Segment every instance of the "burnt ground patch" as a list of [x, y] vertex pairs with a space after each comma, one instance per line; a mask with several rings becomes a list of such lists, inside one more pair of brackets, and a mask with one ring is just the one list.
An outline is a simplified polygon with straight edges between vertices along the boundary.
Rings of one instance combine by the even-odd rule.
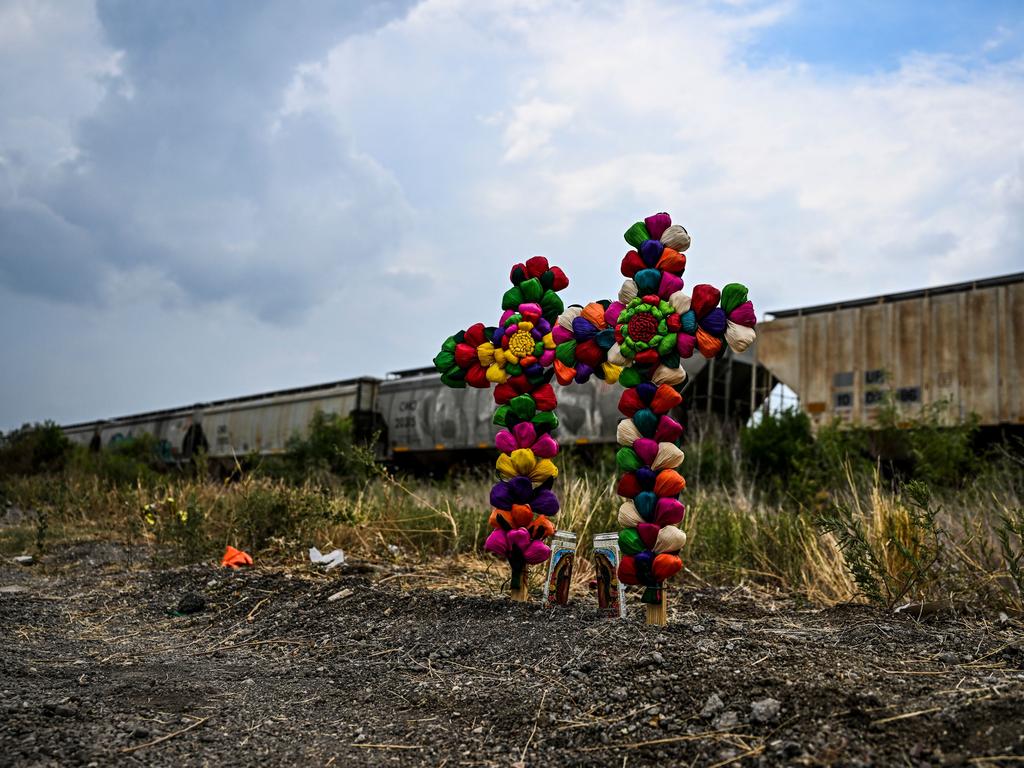
[[[27, 568], [0, 564], [0, 762], [4, 765], [515, 765], [857, 765], [1008, 764], [1024, 760], [1024, 648], [1020, 623], [947, 617], [916, 621], [862, 607], [810, 608], [784, 596], [706, 587], [674, 590], [668, 628], [643, 627], [636, 602], [628, 621], [599, 620], [587, 595], [566, 610], [516, 604], [455, 579], [457, 564], [406, 572], [372, 567], [322, 574], [303, 567], [225, 571], [209, 566], [128, 571], [114, 556], [84, 557]], [[202, 598], [204, 609], [180, 616], [174, 610], [188, 593]], [[406, 585], [441, 584], [438, 590]]]

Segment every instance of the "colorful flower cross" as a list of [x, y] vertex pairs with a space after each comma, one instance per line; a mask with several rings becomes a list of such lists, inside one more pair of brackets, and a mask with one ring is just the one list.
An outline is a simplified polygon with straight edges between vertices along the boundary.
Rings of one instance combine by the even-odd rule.
[[502, 298], [503, 313], [496, 328], [479, 323], [448, 338], [434, 361], [444, 383], [453, 387], [495, 387], [498, 459], [496, 466], [502, 478], [491, 491], [490, 533], [484, 548], [510, 562], [513, 598], [526, 600], [525, 566], [547, 561], [551, 550], [543, 541], [554, 534], [553, 517], [560, 507], [552, 487], [558, 472], [553, 460], [559, 447], [552, 435], [558, 424], [552, 376], [562, 385], [586, 382], [592, 375], [625, 388], [618, 405], [624, 418], [617, 427], [617, 464], [622, 473], [616, 490], [623, 499], [618, 515], [621, 558], [617, 576], [622, 583], [643, 586], [648, 623], [666, 623], [663, 583], [684, 567], [678, 553], [687, 540], [681, 527], [687, 509], [678, 498], [687, 485], [678, 470], [685, 456], [680, 448], [683, 428], [670, 414], [683, 401], [680, 391], [687, 375], [680, 362], [698, 352], [708, 359], [723, 356], [727, 347], [741, 353], [755, 341], [756, 316], [744, 285], [731, 283], [721, 291], [707, 284], [696, 285], [689, 296], [682, 288], [690, 235], [663, 212], [631, 225], [624, 237], [632, 248], [620, 263], [624, 282], [615, 301], [599, 301], [566, 309], [556, 293], [569, 285], [564, 273], [541, 256], [515, 266], [510, 275], [513, 286]]
[[[525, 601], [527, 595], [525, 573], [527, 565], [541, 563], [550, 557], [550, 549], [544, 540], [555, 534], [551, 518], [559, 512], [559, 502], [552, 489], [558, 470], [552, 460], [560, 448], [552, 434], [559, 424], [555, 411], [557, 401], [551, 382], [558, 360], [575, 360], [568, 349], [561, 349], [573, 327], [554, 329], [565, 307], [557, 293], [569, 285], [562, 269], [550, 266], [544, 257], [535, 257], [512, 268], [510, 278], [513, 286], [502, 296], [502, 314], [496, 327], [485, 327], [481, 322], [448, 338], [433, 361], [445, 385], [458, 388], [468, 386], [486, 388], [494, 384], [495, 413], [493, 422], [502, 428], [494, 438], [501, 453], [495, 465], [502, 478], [491, 489], [489, 522], [493, 530], [485, 542], [485, 549], [510, 562], [512, 598]], [[608, 348], [615, 341], [605, 336]]]
[[722, 357], [727, 347], [742, 353], [755, 339], [756, 318], [745, 287], [735, 282], [720, 291], [707, 284], [696, 285], [691, 296], [683, 292], [683, 277], [690, 238], [683, 226], [673, 224], [668, 213], [658, 213], [632, 225], [623, 236], [632, 248], [622, 260], [621, 271], [625, 279], [616, 302], [609, 305], [604, 318], [614, 329], [615, 344], [608, 350], [608, 362], [623, 366], [618, 380], [625, 388], [618, 406], [624, 417], [617, 428], [617, 464], [622, 473], [617, 490], [623, 501], [618, 514], [621, 560], [617, 575], [622, 583], [646, 587], [642, 599], [647, 605], [647, 623], [666, 623], [663, 583], [684, 567], [678, 554], [687, 540], [681, 526], [686, 510], [679, 498], [687, 483], [677, 470], [685, 458], [680, 446], [683, 428], [670, 414], [683, 401], [679, 390], [687, 377], [680, 361], [698, 352], [706, 358]]

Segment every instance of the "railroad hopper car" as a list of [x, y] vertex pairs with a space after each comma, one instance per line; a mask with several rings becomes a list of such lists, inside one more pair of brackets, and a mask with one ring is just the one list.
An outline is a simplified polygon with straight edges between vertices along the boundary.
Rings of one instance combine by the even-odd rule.
[[[497, 428], [492, 423], [494, 404], [491, 390], [469, 388], [456, 390], [444, 386], [432, 368], [391, 373], [386, 380], [367, 377], [216, 401], [63, 427], [72, 441], [98, 449], [144, 433], [155, 436], [166, 461], [187, 461], [201, 447], [211, 459], [229, 463], [254, 452], [267, 456], [284, 452], [291, 436], [304, 436], [315, 411], [352, 417], [358, 437], [378, 435], [381, 458], [401, 460], [431, 453], [491, 449]], [[622, 388], [593, 379], [587, 383], [558, 388], [559, 439], [565, 444], [615, 443], [619, 415], [617, 407]], [[702, 410], [730, 413], [740, 419], [750, 414], [750, 353], [734, 357], [731, 352], [711, 366], [699, 355], [683, 362], [688, 374], [688, 401]]]
[[795, 391], [804, 410], [817, 425], [834, 421], [871, 426], [884, 403], [891, 402], [909, 417], [930, 404], [945, 403], [943, 417], [949, 424], [976, 416], [983, 427], [1000, 427], [1024, 423], [1024, 272], [1000, 277], [769, 313], [771, 319], [758, 325], [757, 362], [770, 370], [772, 375]]
[[85, 422], [64, 427], [64, 432], [74, 442], [94, 448], [107, 447], [144, 433], [155, 436], [165, 461], [188, 460], [200, 447], [213, 459], [231, 461], [254, 452], [265, 455], [283, 453], [291, 435], [305, 434], [316, 411], [352, 416], [358, 427], [365, 428], [373, 423], [373, 413], [376, 406], [378, 379], [366, 377], [209, 402], [93, 422]]

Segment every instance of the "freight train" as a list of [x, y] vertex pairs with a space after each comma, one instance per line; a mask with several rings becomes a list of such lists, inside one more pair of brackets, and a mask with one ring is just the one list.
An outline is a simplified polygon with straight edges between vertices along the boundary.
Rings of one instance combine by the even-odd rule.
[[[1021, 430], [1024, 418], [1024, 272], [982, 280], [768, 313], [758, 327], [759, 341], [740, 356], [732, 353], [709, 361], [699, 356], [682, 361], [687, 373], [683, 409], [676, 416], [685, 425], [694, 414], [744, 423], [781, 383], [794, 392], [816, 427], [834, 421], [871, 426], [884, 402], [894, 403], [909, 416], [933, 403], [948, 403], [950, 422], [976, 417], [981, 427]], [[380, 458], [396, 461], [492, 448], [496, 427], [491, 423], [494, 407], [491, 391], [476, 389], [450, 390], [431, 367], [391, 373], [384, 379], [364, 377], [65, 426], [64, 431], [72, 441], [98, 449], [145, 432], [156, 437], [167, 461], [186, 461], [201, 447], [214, 459], [228, 461], [254, 453], [281, 454], [292, 435], [304, 435], [316, 410], [351, 417], [358, 436], [378, 435]], [[620, 388], [594, 379], [590, 383], [557, 388], [562, 444], [615, 443]]]
[[[471, 388], [454, 390], [443, 385], [433, 367], [390, 373], [386, 379], [363, 377], [286, 390], [282, 390], [66, 426], [63, 431], [74, 442], [98, 450], [144, 433], [154, 436], [166, 462], [185, 461], [201, 448], [212, 459], [230, 462], [250, 454], [274, 455], [284, 452], [291, 436], [304, 436], [315, 412], [351, 417], [358, 437], [378, 436], [381, 459], [401, 461], [432, 454], [492, 449], [496, 428], [492, 422], [494, 405], [491, 391]], [[593, 378], [589, 383], [557, 387], [560, 440], [565, 444], [614, 444], [619, 416], [617, 406], [621, 388]], [[707, 373], [718, 366], [720, 391], [729, 371], [729, 383], [741, 394], [733, 404], [719, 393], [714, 399], [714, 410], [729, 409], [739, 418], [750, 413], [744, 381], [749, 381], [750, 356], [730, 354], [712, 364], [698, 356], [683, 362], [688, 374], [688, 392], [704, 392], [689, 402], [703, 408], [712, 403], [706, 398], [715, 388]]]

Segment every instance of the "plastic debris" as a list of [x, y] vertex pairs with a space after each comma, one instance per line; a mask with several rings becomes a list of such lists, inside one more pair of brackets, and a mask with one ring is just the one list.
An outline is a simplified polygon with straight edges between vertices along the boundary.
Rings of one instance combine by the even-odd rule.
[[222, 566], [236, 569], [242, 566], [253, 566], [253, 560], [250, 555], [229, 545], [228, 544], [222, 559]]
[[318, 565], [324, 566], [329, 570], [344, 564], [346, 559], [342, 549], [336, 549], [327, 554], [323, 554], [315, 547], [309, 548], [309, 556], [311, 563]]
[[14, 556], [14, 561], [20, 565], [29, 566], [34, 564], [34, 558], [32, 555]]

